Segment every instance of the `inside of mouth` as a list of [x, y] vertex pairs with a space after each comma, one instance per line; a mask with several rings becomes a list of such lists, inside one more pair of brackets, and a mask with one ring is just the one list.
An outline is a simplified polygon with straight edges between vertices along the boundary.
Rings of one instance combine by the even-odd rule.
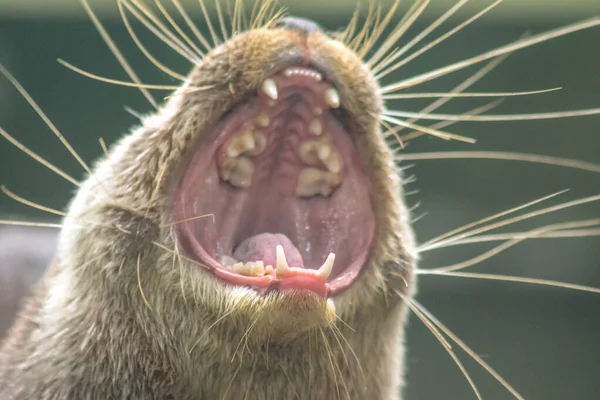
[[[374, 218], [369, 181], [351, 136], [337, 116], [340, 101], [338, 92], [315, 70], [291, 66], [266, 79], [258, 90], [236, 106], [199, 140], [189, 163], [183, 172], [175, 197], [174, 216], [178, 238], [187, 253], [219, 277], [234, 285], [243, 285], [263, 289], [285, 287], [333, 293], [341, 291], [350, 285], [358, 275], [366, 259], [374, 234]], [[313, 279], [331, 254], [336, 255], [332, 270]], [[289, 270], [285, 273], [278, 258], [278, 246], [283, 251]], [[303, 278], [287, 285], [283, 284], [290, 275]]]

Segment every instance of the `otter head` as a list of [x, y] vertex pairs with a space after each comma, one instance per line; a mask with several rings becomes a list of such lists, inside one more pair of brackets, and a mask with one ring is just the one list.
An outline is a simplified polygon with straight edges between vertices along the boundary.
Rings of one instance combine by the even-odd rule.
[[[143, 124], [123, 140], [96, 169], [72, 207], [69, 228], [64, 231], [68, 248], [62, 252], [72, 265], [82, 265], [101, 252], [103, 260], [111, 259], [99, 269], [81, 268], [80, 273], [101, 276], [102, 287], [128, 305], [127, 309], [168, 320], [170, 325], [194, 325], [197, 333], [216, 323], [229, 326], [231, 331], [244, 331], [251, 325], [247, 340], [282, 342], [299, 339], [306, 331], [338, 324], [338, 319], [348, 323], [403, 314], [402, 297], [412, 294], [414, 250], [399, 178], [391, 152], [380, 130], [379, 116], [383, 108], [377, 82], [359, 56], [311, 22], [286, 17], [264, 27], [238, 34], [203, 57], [183, 85], [156, 114], [144, 118]], [[84, 220], [102, 221], [96, 225], [80, 223]]]

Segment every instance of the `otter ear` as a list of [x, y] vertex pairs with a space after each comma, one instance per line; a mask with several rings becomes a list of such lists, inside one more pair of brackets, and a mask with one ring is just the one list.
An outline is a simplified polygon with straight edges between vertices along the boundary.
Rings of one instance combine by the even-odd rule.
[[301, 18], [291, 17], [285, 17], [276, 21], [275, 25], [280, 28], [299, 31], [302, 34], [306, 35], [317, 32], [321, 31], [321, 27], [316, 23], [310, 20]]

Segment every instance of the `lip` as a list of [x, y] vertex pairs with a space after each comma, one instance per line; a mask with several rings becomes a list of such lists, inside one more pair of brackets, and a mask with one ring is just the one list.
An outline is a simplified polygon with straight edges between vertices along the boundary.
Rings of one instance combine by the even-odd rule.
[[[334, 296], [350, 287], [362, 270], [374, 237], [375, 227], [370, 190], [370, 183], [357, 152], [353, 147], [349, 134], [332, 113], [322, 113], [322, 121], [328, 128], [332, 143], [342, 156], [343, 164], [339, 174], [344, 177], [342, 184], [329, 198], [341, 205], [344, 198], [354, 197], [353, 189], [360, 190], [357, 200], [352, 199], [345, 202], [358, 209], [360, 228], [343, 222], [347, 215], [332, 209], [325, 222], [339, 225], [344, 228], [339, 237], [354, 237], [355, 247], [346, 249], [339, 245], [333, 247], [346, 252], [340, 257], [344, 267], [337, 266], [329, 280], [317, 275], [316, 266], [292, 265], [283, 276], [278, 273], [274, 262], [270, 263], [274, 269], [261, 276], [240, 275], [225, 265], [214, 254], [219, 234], [211, 234], [211, 238], [207, 239], [197, 232], [210, 232], [210, 217], [203, 220], [193, 216], [204, 214], [198, 204], [217, 193], [208, 193], [199, 199], [184, 190], [195, 185], [200, 192], [209, 180], [211, 185], [216, 185], [213, 178], [194, 179], [221, 162], [224, 156], [224, 148], [247, 121], [256, 120], [263, 109], [268, 106], [273, 114], [277, 114], [279, 105], [268, 92], [259, 87], [254, 97], [233, 109], [235, 116], [227, 115], [206, 132], [198, 141], [189, 162], [185, 167], [173, 198], [173, 213], [177, 238], [185, 253], [206, 269], [210, 274], [231, 285], [250, 287], [263, 294], [273, 291], [308, 290], [323, 298]], [[333, 87], [317, 69], [310, 69], [300, 66], [290, 66], [270, 76], [276, 80], [279, 91], [278, 101], [283, 101], [296, 93], [292, 89], [306, 97], [315, 108], [326, 106], [318, 103], [318, 97]], [[219, 187], [220, 198], [229, 199], [244, 195], [237, 189]], [[292, 180], [280, 180], [276, 188], [286, 193], [293, 189]], [[324, 242], [332, 242], [336, 240], [333, 227], [323, 235]], [[309, 78], [309, 72], [315, 74], [309, 91], [301, 86], [302, 81]], [[310, 198], [305, 201], [319, 207], [328, 200]], [[331, 252], [322, 252], [319, 260], [310, 262], [323, 263]], [[239, 212], [234, 201], [230, 212]], [[299, 110], [298, 114], [307, 118], [305, 110]], [[301, 131], [292, 126], [285, 129]], [[302, 71], [306, 71], [308, 76], [300, 76]], [[298, 74], [287, 74], [291, 70]], [[358, 203], [365, 202], [364, 208]], [[242, 238], [237, 238], [237, 245]], [[203, 181], [203, 185], [196, 184]]]

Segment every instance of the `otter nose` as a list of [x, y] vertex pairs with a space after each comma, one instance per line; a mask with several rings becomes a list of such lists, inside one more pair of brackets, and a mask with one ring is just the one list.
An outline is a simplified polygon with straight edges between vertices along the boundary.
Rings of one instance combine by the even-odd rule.
[[306, 35], [317, 32], [321, 30], [320, 26], [316, 23], [310, 20], [301, 18], [293, 17], [286, 17], [279, 19], [276, 23], [277, 27], [298, 31], [302, 34]]

